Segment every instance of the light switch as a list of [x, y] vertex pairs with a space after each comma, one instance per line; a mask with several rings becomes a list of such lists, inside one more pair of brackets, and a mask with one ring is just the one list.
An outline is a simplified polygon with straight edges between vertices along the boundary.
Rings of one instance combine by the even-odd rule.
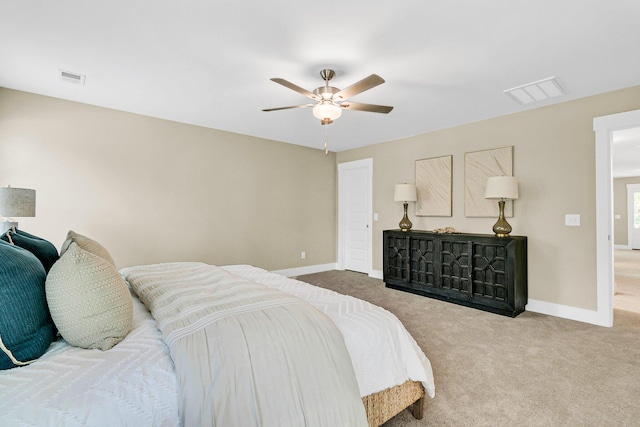
[[378, 221], [378, 213], [374, 213], [373, 215], [373, 219], [374, 221]]
[[566, 214], [565, 217], [565, 225], [568, 226], [580, 226], [580, 215], [578, 214]]
[[615, 214], [615, 218], [616, 220], [621, 219], [621, 214]]

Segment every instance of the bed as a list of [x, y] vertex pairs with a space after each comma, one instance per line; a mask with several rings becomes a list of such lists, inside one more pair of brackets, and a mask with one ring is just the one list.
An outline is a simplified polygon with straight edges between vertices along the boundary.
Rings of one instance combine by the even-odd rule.
[[[434, 397], [433, 376], [429, 360], [395, 316], [383, 309], [366, 302], [247, 265], [214, 266], [195, 262], [182, 262], [129, 267], [116, 272], [126, 287], [127, 301], [131, 308], [132, 325], [120, 340], [107, 350], [80, 348], [58, 336], [40, 357], [28, 365], [0, 371], [0, 425], [24, 426], [129, 425], [133, 426], [240, 425], [291, 425], [380, 425], [412, 404], [414, 416], [421, 419], [425, 396]], [[81, 252], [83, 256], [111, 269], [104, 261], [108, 254], [104, 248], [93, 246], [93, 250], [104, 256]], [[46, 283], [68, 256], [63, 254], [50, 268]], [[69, 246], [69, 235], [60, 252], [81, 253], [76, 244]], [[193, 337], [204, 328], [211, 334], [199, 341]], [[280, 381], [294, 371], [297, 378]], [[82, 242], [82, 236], [76, 234], [76, 241]]]

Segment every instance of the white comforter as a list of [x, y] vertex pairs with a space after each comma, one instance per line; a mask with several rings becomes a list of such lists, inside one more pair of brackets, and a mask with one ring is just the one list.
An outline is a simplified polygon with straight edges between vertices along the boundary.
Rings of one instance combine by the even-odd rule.
[[217, 267], [201, 263], [175, 263], [133, 267], [120, 271], [155, 318], [175, 363], [180, 392], [179, 411], [184, 426], [318, 426], [364, 426], [368, 425], [350, 358], [340, 332], [329, 318], [301, 299], [232, 274]]
[[434, 379], [430, 362], [415, 341], [395, 315], [380, 307], [359, 299], [292, 279], [249, 265], [234, 265], [221, 267], [230, 272], [251, 280], [296, 296], [307, 301], [328, 315], [342, 332], [347, 348], [351, 356], [362, 397], [375, 393], [410, 380], [421, 382], [430, 397], [434, 397], [435, 393]]
[[0, 371], [0, 426], [22, 427], [31, 426], [69, 427], [130, 426], [176, 427], [180, 424], [176, 402], [178, 398], [176, 375], [170, 356], [153, 319], [148, 311], [137, 298], [133, 298], [134, 314], [133, 329], [124, 340], [108, 351], [82, 349], [70, 346], [61, 338], [54, 342], [45, 354], [31, 365]]

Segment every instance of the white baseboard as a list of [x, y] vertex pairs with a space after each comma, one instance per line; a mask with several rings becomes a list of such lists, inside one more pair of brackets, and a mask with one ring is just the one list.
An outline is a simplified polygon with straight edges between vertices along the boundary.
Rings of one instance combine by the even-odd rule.
[[288, 277], [292, 277], [301, 275], [317, 273], [326, 271], [337, 270], [337, 263], [328, 263], [330, 264], [315, 265], [295, 268], [279, 270], [272, 271], [272, 272]]
[[[317, 265], [288, 269], [278, 270], [271, 271], [274, 273], [280, 274], [287, 277], [292, 277], [301, 275], [310, 274], [328, 271], [336, 270], [340, 270], [337, 265], [337, 263], [331, 263], [327, 264]], [[382, 280], [383, 278], [383, 270], [372, 270], [368, 275], [369, 277]]]
[[[383, 271], [381, 270], [372, 270], [368, 273], [368, 277], [369, 277], [382, 280], [383, 278]], [[338, 267], [335, 269], [343, 271], [346, 269]]]
[[526, 311], [538, 313], [582, 322], [602, 326], [608, 326], [600, 314], [596, 311], [563, 305], [541, 301], [529, 299], [526, 307]]
[[614, 245], [614, 249], [628, 250], [632, 250], [631, 246], [629, 245]]
[[370, 274], [369, 272], [369, 277], [377, 279], [383, 279], [383, 271], [381, 270], [371, 270]]

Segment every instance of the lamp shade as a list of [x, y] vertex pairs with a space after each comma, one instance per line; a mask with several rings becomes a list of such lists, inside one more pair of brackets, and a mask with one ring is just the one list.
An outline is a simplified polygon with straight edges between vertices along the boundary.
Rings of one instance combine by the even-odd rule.
[[415, 201], [417, 200], [416, 190], [416, 186], [413, 184], [396, 184], [395, 187], [394, 197], [394, 201], [406, 202]]
[[29, 189], [6, 187], [0, 187], [0, 216], [7, 217], [35, 217], [35, 190]]
[[341, 108], [335, 105], [330, 102], [323, 101], [322, 103], [318, 104], [313, 107], [313, 114], [317, 119], [324, 120], [334, 120], [340, 117], [342, 112]]
[[519, 196], [518, 191], [518, 183], [516, 178], [512, 176], [496, 176], [487, 178], [485, 194], [485, 199], [501, 199], [505, 200], [518, 199]]

